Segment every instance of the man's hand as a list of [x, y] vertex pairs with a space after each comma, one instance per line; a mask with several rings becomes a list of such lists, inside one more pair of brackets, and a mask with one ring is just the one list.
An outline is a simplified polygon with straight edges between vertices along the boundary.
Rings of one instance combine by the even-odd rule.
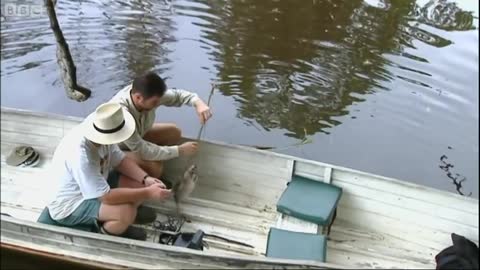
[[149, 199], [156, 200], [165, 200], [172, 196], [171, 190], [168, 189], [164, 189], [161, 184], [157, 183], [155, 183], [147, 187], [149, 195]]
[[199, 117], [201, 124], [205, 124], [207, 120], [211, 118], [212, 116], [211, 110], [210, 109], [207, 104], [205, 104], [202, 100], [198, 100], [197, 102], [196, 100], [195, 106], [197, 114]]
[[148, 176], [145, 180], [145, 186], [150, 186], [154, 184], [160, 184], [161, 187], [165, 189], [166, 187], [164, 183], [159, 179], [152, 177]]
[[178, 146], [180, 156], [190, 156], [195, 154], [198, 150], [198, 143], [194, 142], [186, 142]]

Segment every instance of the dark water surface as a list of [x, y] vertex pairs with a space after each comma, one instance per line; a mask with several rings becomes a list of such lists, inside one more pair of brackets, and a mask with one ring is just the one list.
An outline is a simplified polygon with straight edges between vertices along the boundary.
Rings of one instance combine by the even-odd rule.
[[[400, 0], [396, 1], [244, 0], [191, 0], [181, 1], [171, 0], [67, 1], [59, 0], [57, 4], [58, 18], [76, 64], [79, 83], [93, 89], [93, 96], [82, 104], [66, 98], [56, 59], [56, 44], [46, 16], [14, 17], [2, 16], [1, 35], [1, 105], [5, 106], [77, 116], [85, 116], [131, 81], [135, 75], [152, 70], [166, 77], [168, 86], [189, 89], [198, 93], [206, 101], [212, 81], [218, 82], [219, 88], [212, 100], [214, 116], [207, 126], [204, 138], [234, 143], [279, 147], [276, 151], [396, 178], [453, 192], [457, 192], [450, 176], [465, 180], [459, 192], [478, 198], [478, 110], [479, 106], [478, 55], [478, 1], [424, 1]], [[195, 136], [200, 126], [193, 110], [188, 108], [161, 108], [157, 120], [177, 123], [187, 136]], [[25, 3], [42, 4], [42, 0]], [[455, 166], [446, 168], [446, 162]]]

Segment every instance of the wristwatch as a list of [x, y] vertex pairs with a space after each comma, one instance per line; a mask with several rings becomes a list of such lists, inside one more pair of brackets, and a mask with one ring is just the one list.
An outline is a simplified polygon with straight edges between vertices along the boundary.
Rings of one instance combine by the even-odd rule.
[[149, 178], [149, 175], [147, 174], [143, 177], [142, 182], [142, 184], [145, 185], [145, 181], [148, 176]]

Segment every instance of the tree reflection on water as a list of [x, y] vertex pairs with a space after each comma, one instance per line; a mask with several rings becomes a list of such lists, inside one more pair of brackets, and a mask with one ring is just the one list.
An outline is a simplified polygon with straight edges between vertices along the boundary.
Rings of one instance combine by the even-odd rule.
[[[418, 23], [425, 23], [442, 29], [457, 30], [468, 30], [472, 28], [472, 14], [462, 11], [454, 4], [443, 1], [431, 1], [421, 8], [413, 1], [394, 1], [382, 2], [383, 9], [366, 5], [363, 1], [297, 1], [293, 0], [273, 1], [229, 1], [197, 0], [202, 4], [208, 6], [209, 12], [215, 16], [203, 18], [206, 22], [197, 24], [203, 28], [203, 37], [215, 43], [212, 55], [216, 61], [219, 78], [223, 83], [218, 87], [224, 95], [231, 96], [239, 103], [238, 113], [241, 117], [258, 122], [266, 130], [277, 128], [288, 130], [286, 135], [301, 139], [305, 137], [304, 130], [309, 134], [320, 132], [328, 133], [328, 128], [340, 124], [335, 118], [348, 114], [347, 106], [363, 100], [364, 94], [386, 89], [382, 82], [392, 80], [393, 76], [387, 68], [392, 64], [382, 55], [386, 54], [403, 55], [415, 60], [415, 56], [404, 53], [405, 48], [414, 48], [413, 41], [418, 40], [436, 47], [443, 47], [452, 44], [449, 40], [423, 29]], [[426, 83], [407, 78], [400, 78], [428, 87]]]

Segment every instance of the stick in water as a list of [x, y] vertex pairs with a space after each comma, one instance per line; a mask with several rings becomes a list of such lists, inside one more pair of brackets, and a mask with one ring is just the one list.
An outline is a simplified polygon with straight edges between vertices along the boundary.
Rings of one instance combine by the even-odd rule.
[[[215, 86], [214, 82], [213, 84], [212, 82], [212, 87], [208, 98], [207, 105], [209, 108], [210, 106], [211, 99], [212, 97], [214, 92]], [[201, 126], [196, 139], [197, 143], [199, 142], [205, 125], [205, 123], [204, 122]]]

